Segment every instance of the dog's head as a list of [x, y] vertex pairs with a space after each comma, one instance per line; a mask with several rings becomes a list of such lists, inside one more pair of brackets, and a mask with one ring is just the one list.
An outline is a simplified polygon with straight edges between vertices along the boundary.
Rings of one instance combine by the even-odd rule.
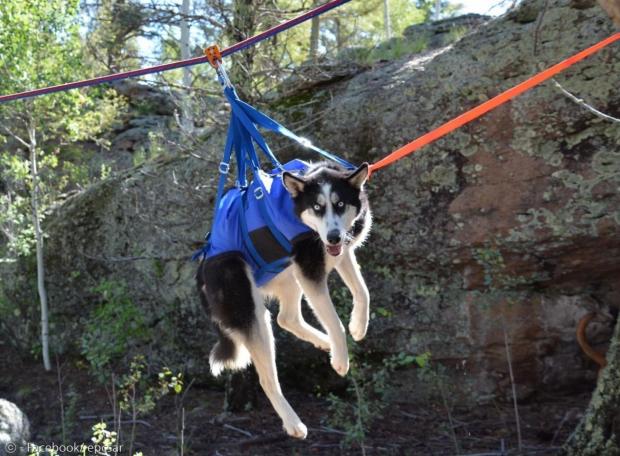
[[334, 257], [340, 255], [349, 232], [357, 218], [361, 215], [366, 199], [363, 186], [369, 176], [369, 167], [366, 162], [354, 171], [348, 171], [337, 165], [330, 163], [320, 163], [311, 167], [304, 176], [298, 176], [288, 172], [284, 172], [282, 177], [284, 185], [293, 198], [296, 214], [304, 223], [317, 232], [326, 247], [327, 252]]

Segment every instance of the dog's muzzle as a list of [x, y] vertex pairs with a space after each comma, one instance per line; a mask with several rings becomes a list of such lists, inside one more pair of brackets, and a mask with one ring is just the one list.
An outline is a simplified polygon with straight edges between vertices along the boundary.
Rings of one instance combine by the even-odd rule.
[[342, 253], [343, 247], [343, 243], [339, 243], [337, 244], [326, 244], [326, 249], [329, 254], [333, 256], [338, 256]]
[[337, 256], [341, 254], [343, 245], [342, 240], [341, 232], [335, 228], [334, 230], [330, 230], [327, 234], [327, 240], [326, 249], [329, 254], [333, 256]]

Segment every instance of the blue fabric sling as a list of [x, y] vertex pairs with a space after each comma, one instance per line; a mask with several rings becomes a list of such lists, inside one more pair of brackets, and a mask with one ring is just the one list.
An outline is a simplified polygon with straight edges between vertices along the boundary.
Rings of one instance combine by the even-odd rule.
[[[300, 137], [277, 122], [239, 99], [221, 64], [217, 69], [219, 79], [224, 88], [224, 93], [231, 106], [231, 116], [222, 161], [219, 166], [219, 177], [212, 228], [206, 237], [204, 246], [193, 255], [192, 259], [204, 259], [208, 261], [229, 254], [240, 254], [251, 268], [257, 285], [261, 287], [289, 265], [294, 242], [306, 236], [312, 235], [312, 230], [298, 219], [294, 212], [293, 202], [282, 181], [283, 170], [303, 175], [309, 166], [301, 160], [294, 160], [282, 165], [272, 152], [259, 131], [258, 127], [287, 137], [348, 169], [356, 169], [349, 162], [315, 146], [306, 139]], [[235, 187], [224, 193], [233, 153], [237, 164], [237, 174]], [[271, 173], [263, 173], [255, 144], [262, 151], [274, 168]], [[248, 166], [253, 178], [249, 184], [247, 181]]]

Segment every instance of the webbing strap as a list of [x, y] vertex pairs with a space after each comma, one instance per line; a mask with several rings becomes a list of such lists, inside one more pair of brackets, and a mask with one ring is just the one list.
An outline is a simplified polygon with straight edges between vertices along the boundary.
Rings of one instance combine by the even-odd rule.
[[273, 119], [241, 100], [239, 100], [239, 105], [243, 107], [245, 111], [252, 120], [255, 123], [266, 129], [287, 137], [293, 140], [304, 147], [312, 150], [329, 159], [338, 163], [349, 170], [355, 169], [356, 167], [347, 161], [339, 157], [334, 154], [320, 148], [311, 143], [308, 139], [300, 137]]
[[240, 121], [244, 130], [247, 132], [263, 151], [276, 168], [283, 169], [277, 158], [273, 154], [260, 133], [252, 121], [248, 117], [243, 108], [239, 105], [240, 101], [233, 88], [227, 87], [223, 90], [230, 103], [232, 111], [232, 115]]
[[237, 163], [237, 172], [236, 187], [243, 188], [247, 186], [246, 171], [246, 155], [241, 143], [240, 144], [239, 140], [242, 136], [242, 129], [236, 117], [231, 116], [231, 122], [234, 126], [232, 133], [233, 133], [233, 142], [235, 150], [235, 155]]
[[217, 190], [215, 204], [215, 208], [213, 220], [213, 224], [217, 223], [218, 209], [223, 193], [227, 179], [227, 177], [230, 167], [230, 163], [233, 147], [233, 135], [232, 133], [235, 127], [233, 122], [230, 122], [228, 129], [228, 133], [224, 151], [223, 159], [219, 166], [219, 177]]
[[246, 219], [244, 207], [247, 206], [247, 192], [245, 192], [242, 197], [242, 198], [238, 200], [238, 203], [243, 205], [238, 212], [241, 214], [240, 219], [240, 223], [241, 233], [243, 240], [244, 244], [247, 248], [250, 255], [257, 265], [262, 269], [267, 266], [267, 264], [260, 255], [256, 249], [250, 237]]

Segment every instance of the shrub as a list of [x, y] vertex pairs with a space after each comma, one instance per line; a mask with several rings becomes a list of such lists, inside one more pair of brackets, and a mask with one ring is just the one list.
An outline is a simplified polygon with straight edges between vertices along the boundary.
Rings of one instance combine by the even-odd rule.
[[151, 340], [151, 331], [146, 325], [143, 315], [140, 310], [127, 295], [125, 284], [113, 281], [105, 281], [92, 290], [101, 296], [101, 303], [94, 309], [86, 323], [81, 340], [81, 352], [88, 361], [93, 372], [101, 382], [106, 380], [108, 370], [112, 368], [112, 364], [133, 348], [137, 347]]

